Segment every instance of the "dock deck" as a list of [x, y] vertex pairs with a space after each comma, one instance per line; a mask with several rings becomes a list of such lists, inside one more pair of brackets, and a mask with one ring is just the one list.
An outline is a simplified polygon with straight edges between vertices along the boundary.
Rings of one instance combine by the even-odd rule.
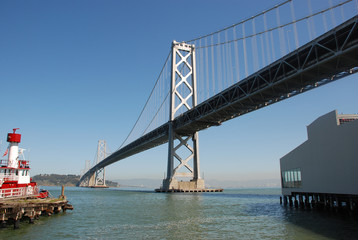
[[69, 204], [65, 197], [59, 198], [48, 198], [44, 199], [30, 198], [20, 198], [14, 199], [0, 200], [0, 226], [5, 227], [9, 224], [14, 224], [14, 228], [19, 228], [20, 220], [27, 220], [32, 223], [42, 215], [49, 216], [58, 213], [62, 210], [64, 212], [67, 210], [73, 210], [73, 205]]

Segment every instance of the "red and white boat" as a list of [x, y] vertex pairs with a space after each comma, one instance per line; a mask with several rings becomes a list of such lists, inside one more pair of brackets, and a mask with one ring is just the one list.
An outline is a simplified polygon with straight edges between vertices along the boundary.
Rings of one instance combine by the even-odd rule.
[[3, 157], [8, 156], [7, 160], [0, 160], [0, 199], [12, 198], [39, 197], [43, 198], [48, 196], [46, 194], [40, 193], [36, 182], [32, 182], [32, 180], [30, 177], [30, 172], [29, 161], [19, 158], [22, 156], [23, 158], [22, 150], [18, 146], [21, 141], [21, 134], [15, 133], [18, 128], [14, 128], [12, 133], [8, 133], [7, 138], [7, 142], [9, 142], [9, 146], [6, 151]]

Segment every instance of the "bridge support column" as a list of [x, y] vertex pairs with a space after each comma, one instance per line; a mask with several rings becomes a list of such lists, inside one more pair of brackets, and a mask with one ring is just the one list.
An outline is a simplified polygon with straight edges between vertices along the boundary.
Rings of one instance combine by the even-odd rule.
[[[204, 181], [200, 176], [199, 145], [199, 140], [198, 133], [184, 135], [178, 133], [173, 125], [173, 121], [177, 114], [191, 109], [196, 106], [197, 102], [196, 89], [196, 82], [195, 49], [194, 45], [179, 43], [174, 41], [172, 45], [172, 67], [171, 82], [169, 128], [168, 155], [167, 177], [163, 181], [161, 190], [165, 191], [178, 190], [203, 190], [205, 187]], [[178, 159], [179, 163], [175, 168], [174, 164], [174, 159]], [[189, 178], [190, 180], [185, 181], [180, 178]]]
[[[163, 181], [162, 189], [166, 191], [173, 190], [192, 190], [205, 189], [204, 180], [200, 176], [199, 167], [200, 165], [198, 151], [198, 134], [196, 133], [191, 136], [181, 136], [174, 133], [175, 137], [169, 141], [168, 156], [168, 168], [167, 177]], [[178, 159], [179, 163], [174, 169], [174, 159]], [[180, 180], [180, 178], [191, 178], [191, 180], [189, 181]], [[187, 171], [179, 171], [183, 169]], [[190, 163], [190, 162], [192, 162], [193, 168]], [[184, 154], [188, 153], [188, 155]]]
[[97, 170], [95, 174], [95, 182], [93, 187], [105, 187], [105, 188], [107, 187], [105, 181], [105, 168], [100, 168], [102, 169]]
[[96, 178], [96, 173], [93, 173], [90, 177], [88, 181], [88, 186], [86, 187], [91, 187], [95, 186]]

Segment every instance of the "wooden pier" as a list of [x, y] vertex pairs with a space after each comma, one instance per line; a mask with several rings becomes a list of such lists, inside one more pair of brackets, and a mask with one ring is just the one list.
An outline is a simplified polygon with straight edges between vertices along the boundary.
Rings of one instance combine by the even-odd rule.
[[66, 196], [64, 194], [64, 185], [62, 188], [61, 195], [57, 198], [50, 197], [42, 199], [35, 197], [23, 197], [0, 199], [0, 227], [4, 228], [8, 225], [12, 224], [16, 230], [20, 225], [20, 221], [24, 220], [28, 220], [29, 223], [34, 223], [35, 219], [39, 219], [40, 216], [51, 216], [52, 214], [56, 214], [62, 211], [66, 213], [66, 210], [73, 210], [73, 206], [66, 200]]
[[30, 224], [35, 222], [33, 221], [43, 215], [48, 216], [59, 213], [62, 209], [63, 213], [67, 210], [73, 210], [73, 205], [69, 204], [66, 198], [53, 198], [39, 199], [36, 198], [32, 199], [18, 199], [4, 200], [0, 201], [0, 227], [5, 227], [10, 224], [13, 224], [15, 229], [19, 228], [20, 220], [28, 220]]

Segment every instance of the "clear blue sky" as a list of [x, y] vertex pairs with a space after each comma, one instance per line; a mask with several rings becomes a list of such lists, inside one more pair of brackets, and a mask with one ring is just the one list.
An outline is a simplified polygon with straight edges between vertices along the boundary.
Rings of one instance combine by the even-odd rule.
[[[2, 142], [0, 149], [1, 157], [7, 146], [5, 135], [17, 126], [23, 136], [21, 147], [28, 149], [27, 156], [31, 160], [32, 175], [42, 173], [77, 174], [84, 168], [85, 160], [93, 161], [99, 139], [105, 139], [110, 150], [116, 150], [130, 131], [147, 99], [169, 51], [173, 40], [182, 41], [206, 34], [238, 22], [272, 6], [276, 1], [253, 0], [249, 1], [220, 1], [216, 0], [174, 1], [60, 0], [49, 1], [41, 0], [2, 0], [0, 4], [0, 138]], [[306, 140], [306, 126], [321, 115], [336, 109], [341, 113], [358, 113], [358, 76], [355, 75], [230, 121], [219, 127], [211, 128], [200, 133], [201, 171], [205, 173], [205, 178], [241, 180], [279, 178], [279, 158]], [[109, 179], [134, 178], [162, 178], [166, 170], [167, 144], [111, 165], [106, 171]]]

